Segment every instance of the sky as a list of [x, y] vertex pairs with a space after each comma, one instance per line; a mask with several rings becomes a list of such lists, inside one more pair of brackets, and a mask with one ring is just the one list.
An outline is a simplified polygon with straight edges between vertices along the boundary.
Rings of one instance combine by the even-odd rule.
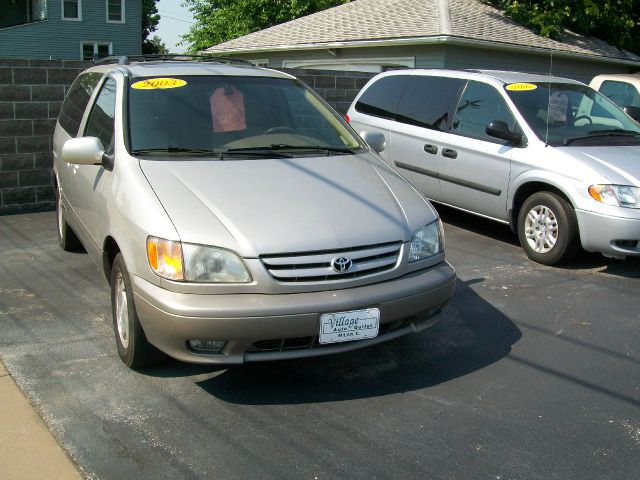
[[158, 11], [161, 17], [157, 30], [150, 36], [158, 35], [166, 45], [170, 53], [182, 53], [186, 50], [186, 46], [178, 46], [177, 44], [180, 40], [180, 35], [185, 34], [193, 23], [193, 18], [187, 8], [181, 5], [184, 0], [160, 0], [157, 4]]

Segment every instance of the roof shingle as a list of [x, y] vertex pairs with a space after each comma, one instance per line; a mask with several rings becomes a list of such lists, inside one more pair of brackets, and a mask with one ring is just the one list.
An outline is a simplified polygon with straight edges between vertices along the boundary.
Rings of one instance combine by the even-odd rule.
[[547, 49], [563, 52], [640, 62], [640, 56], [620, 49], [598, 39], [567, 32], [560, 41], [542, 37], [509, 19], [499, 10], [478, 0], [358, 0], [237, 38], [206, 49], [207, 53], [237, 53], [255, 50], [263, 51], [302, 48], [328, 48], [336, 44], [354, 44], [371, 41], [414, 40], [418, 43], [437, 37], [459, 38], [491, 43]]

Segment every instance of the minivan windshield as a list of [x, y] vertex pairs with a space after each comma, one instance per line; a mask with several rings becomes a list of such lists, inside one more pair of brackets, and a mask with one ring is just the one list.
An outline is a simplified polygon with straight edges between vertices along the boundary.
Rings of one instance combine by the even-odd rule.
[[239, 156], [268, 157], [345, 154], [355, 152], [365, 147], [336, 114], [326, 107], [316, 95], [297, 81], [281, 78], [226, 76], [182, 76], [167, 78], [135, 78], [130, 80], [128, 107], [130, 152], [137, 155], [190, 156], [217, 154], [227, 157]]
[[529, 125], [540, 139], [551, 145], [607, 145], [640, 144], [640, 126], [632, 120], [605, 96], [584, 85], [567, 83], [548, 83], [537, 82], [509, 84], [505, 85], [505, 90]]

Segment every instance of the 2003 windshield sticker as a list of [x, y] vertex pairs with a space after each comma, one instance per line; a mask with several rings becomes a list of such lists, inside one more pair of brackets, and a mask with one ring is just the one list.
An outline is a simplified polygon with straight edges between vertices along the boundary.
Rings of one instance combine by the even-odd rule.
[[534, 90], [538, 88], [535, 84], [527, 83], [513, 83], [506, 86], [506, 90], [511, 91], [525, 91]]
[[149, 90], [178, 88], [187, 85], [187, 83], [185, 80], [172, 78], [153, 78], [145, 80], [139, 81], [131, 85], [131, 89]]

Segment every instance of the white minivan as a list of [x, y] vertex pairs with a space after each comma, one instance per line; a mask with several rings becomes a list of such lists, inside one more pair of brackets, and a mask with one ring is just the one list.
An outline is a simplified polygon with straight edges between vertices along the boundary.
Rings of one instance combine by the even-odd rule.
[[416, 70], [391, 71], [375, 76], [360, 92], [348, 110], [347, 117], [356, 130], [365, 136], [378, 132], [385, 136], [386, 146], [381, 156], [431, 200], [508, 224], [517, 232], [524, 251], [534, 261], [551, 265], [571, 259], [580, 247], [618, 258], [640, 255], [640, 126], [608, 99], [582, 83], [563, 78], [511, 72], [463, 70]]

